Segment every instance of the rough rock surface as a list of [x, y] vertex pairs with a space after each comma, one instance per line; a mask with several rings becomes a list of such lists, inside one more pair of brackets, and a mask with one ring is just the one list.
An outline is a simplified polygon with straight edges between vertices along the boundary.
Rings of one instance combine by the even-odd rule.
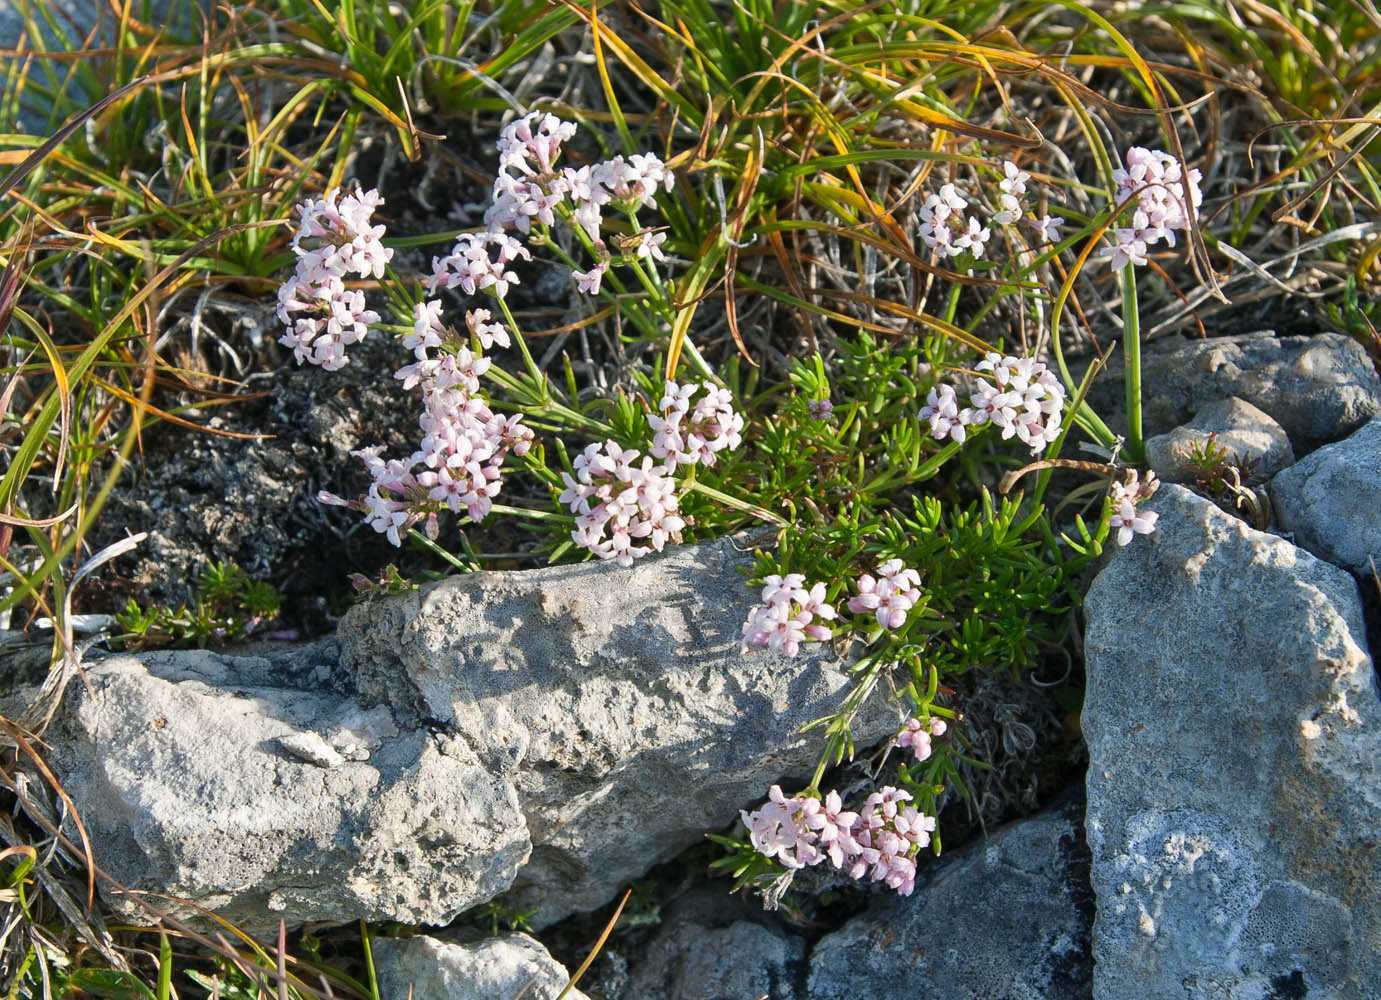
[[1256, 459], [1252, 478], [1265, 480], [1292, 464], [1295, 459], [1288, 435], [1276, 421], [1253, 405], [1235, 397], [1211, 403], [1199, 410], [1189, 422], [1167, 433], [1150, 438], [1145, 443], [1147, 462], [1162, 480], [1168, 482], [1192, 483], [1198, 470], [1191, 457], [1196, 447], [1203, 448], [1212, 434], [1215, 448], [1225, 449], [1229, 462], [1238, 457]]
[[729, 895], [723, 885], [713, 885], [693, 891], [670, 908], [658, 932], [639, 952], [631, 967], [631, 974], [619, 995], [620, 1000], [736, 1000], [766, 996], [774, 1000], [796, 1000], [804, 995], [799, 986], [804, 981], [806, 941], [783, 930], [758, 904]]
[[[1171, 431], [1209, 403], [1232, 397], [1243, 399], [1270, 415], [1285, 429], [1297, 454], [1303, 454], [1324, 443], [1342, 437], [1381, 412], [1381, 380], [1361, 344], [1339, 333], [1277, 338], [1269, 330], [1238, 336], [1189, 341], [1177, 340], [1147, 346], [1142, 351], [1143, 431], [1147, 437]], [[1115, 357], [1106, 374], [1096, 380], [1090, 392], [1089, 403], [1117, 431], [1126, 426], [1121, 363]]]
[[[423, 935], [404, 939], [374, 938], [371, 942], [381, 997], [420, 1000], [507, 1000], [518, 997], [528, 1000], [555, 1000], [569, 980], [569, 974], [538, 941], [526, 935], [516, 933], [471, 944], [450, 943]], [[575, 988], [565, 995], [570, 1000], [586, 1000], [585, 994]]]
[[910, 898], [890, 897], [818, 942], [811, 955], [807, 995], [812, 1000], [910, 1000], [925, 995], [951, 1000], [1076, 1000], [1090, 996], [1090, 893], [1087, 880], [1087, 850], [1082, 839], [1082, 796], [1076, 796], [1040, 815], [1011, 824], [935, 865]]
[[[536, 910], [539, 926], [612, 899], [620, 885], [727, 823], [774, 782], [809, 772], [820, 749], [800, 728], [835, 709], [849, 676], [827, 645], [809, 644], [797, 660], [739, 651], [740, 629], [754, 597], [740, 572], [752, 559], [726, 540], [645, 559], [629, 570], [601, 562], [526, 572], [476, 574], [351, 610], [337, 638], [272, 660], [194, 652], [111, 658], [87, 669], [95, 697], [74, 681], [52, 739], [56, 770], [81, 809], [101, 863], [126, 886], [177, 894], [253, 929], [318, 920], [384, 919], [439, 924], [507, 889], [526, 858], [514, 904]], [[894, 731], [897, 711], [876, 697], [854, 721], [855, 739], [864, 747]]]
[[1275, 477], [1269, 489], [1281, 527], [1294, 533], [1296, 543], [1319, 557], [1359, 574], [1370, 575], [1372, 561], [1381, 572], [1381, 524], [1377, 517], [1381, 507], [1381, 417], [1375, 418], [1344, 440], [1322, 448]]
[[[386, 708], [362, 709], [349, 699], [327, 692], [309, 675], [289, 681], [266, 659], [186, 652], [114, 657], [86, 669], [94, 698], [79, 681], [70, 687], [60, 730], [51, 737], [55, 768], [80, 810], [101, 865], [126, 886], [182, 896], [250, 929], [320, 920], [383, 919], [440, 924], [505, 889], [528, 851], [526, 831], [513, 788], [483, 767], [464, 741], [415, 729], [400, 729]], [[137, 920], [146, 915], [117, 897], [111, 902]]]
[[[487, 766], [515, 785], [532, 839], [532, 858], [519, 875], [512, 904], [536, 911], [535, 928], [611, 900], [622, 883], [698, 841], [785, 776], [804, 776], [817, 760], [819, 739], [800, 732], [804, 724], [836, 710], [849, 677], [826, 645], [808, 643], [795, 661], [760, 650], [740, 654], [741, 627], [756, 596], [743, 582], [752, 557], [727, 539], [643, 559], [628, 569], [601, 563], [515, 573], [478, 573], [446, 580], [428, 591], [356, 607], [340, 623], [341, 661], [366, 699], [409, 705], [415, 716], [464, 735]], [[863, 747], [888, 735], [898, 722], [897, 711], [875, 696], [853, 722], [855, 741]]]
[[1365, 642], [1357, 585], [1348, 574], [1269, 534], [1258, 532], [1179, 486], [1166, 486], [1150, 504], [1161, 515], [1156, 532], [1115, 553], [1087, 593], [1085, 734], [1090, 752], [1087, 826], [1098, 912], [1094, 927], [1095, 995], [1100, 1000], [1169, 996], [1221, 1000], [1312, 995], [1353, 1000], [1381, 995], [1381, 707]]

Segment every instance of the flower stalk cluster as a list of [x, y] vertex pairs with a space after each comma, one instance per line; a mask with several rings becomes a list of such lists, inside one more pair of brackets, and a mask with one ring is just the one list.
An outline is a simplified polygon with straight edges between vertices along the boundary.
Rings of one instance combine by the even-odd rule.
[[[1201, 171], [1191, 168], [1186, 175], [1178, 160], [1166, 152], [1131, 146], [1126, 155], [1126, 166], [1113, 171], [1113, 180], [1117, 185], [1115, 199], [1118, 205], [1136, 196], [1131, 225], [1114, 229], [1114, 246], [1101, 248], [1100, 253], [1115, 271], [1131, 264], [1146, 265], [1148, 248], [1163, 240], [1172, 247], [1176, 245], [1175, 232], [1188, 231], [1202, 201]], [[1184, 199], [1187, 188], [1188, 202]]]
[[384, 202], [376, 190], [340, 197], [339, 189], [331, 189], [323, 199], [309, 199], [298, 206], [299, 226], [290, 244], [298, 259], [293, 277], [279, 287], [277, 316], [288, 328], [278, 343], [292, 349], [298, 365], [305, 361], [335, 371], [348, 364], [345, 347], [363, 340], [371, 323], [379, 322], [379, 315], [366, 307], [363, 291], [345, 288], [346, 276], [380, 279], [394, 252], [380, 243], [386, 227], [372, 224], [373, 211]]
[[967, 428], [991, 424], [1000, 428], [1002, 440], [1016, 437], [1029, 446], [1033, 455], [1040, 453], [1059, 436], [1062, 412], [1066, 397], [1063, 386], [1045, 364], [1032, 358], [1020, 358], [989, 352], [976, 366], [976, 371], [990, 373], [991, 381], [979, 376], [976, 390], [969, 396], [972, 406], [959, 409], [956, 391], [944, 383], [933, 388], [919, 414], [920, 419], [929, 421], [932, 436], [941, 440], [947, 436], [959, 444], [966, 440]]
[[744, 653], [754, 647], [766, 647], [789, 658], [798, 655], [802, 643], [809, 641], [827, 641], [833, 634], [831, 628], [814, 620], [833, 621], [837, 612], [826, 600], [826, 586], [819, 582], [807, 588], [804, 575], [789, 574], [784, 577], [776, 574], [766, 577], [761, 593], [762, 603], [753, 608], [742, 628]]
[[904, 897], [913, 893], [917, 869], [916, 856], [930, 841], [937, 821], [909, 804], [914, 797], [903, 789], [887, 786], [870, 794], [857, 812], [845, 811], [839, 792], [831, 790], [822, 798], [804, 794], [787, 797], [776, 784], [770, 789], [768, 801], [756, 812], [740, 812], [754, 849], [794, 871], [828, 861], [857, 881], [867, 876], [873, 881], [881, 881]]

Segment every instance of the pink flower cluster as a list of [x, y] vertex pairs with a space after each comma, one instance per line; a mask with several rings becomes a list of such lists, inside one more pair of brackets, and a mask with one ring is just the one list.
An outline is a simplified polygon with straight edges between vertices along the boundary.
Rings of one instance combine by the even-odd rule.
[[[366, 523], [400, 546], [402, 534], [425, 518], [428, 537], [437, 537], [437, 514], [444, 509], [465, 514], [476, 523], [487, 517], [502, 486], [501, 467], [508, 454], [526, 455], [534, 436], [518, 415], [496, 416], [480, 393], [480, 378], [491, 365], [489, 358], [473, 353], [440, 319], [441, 303], [433, 300], [415, 305], [413, 332], [403, 338], [403, 345], [413, 351], [415, 360], [394, 373], [406, 390], [420, 385], [424, 403], [418, 423], [423, 434], [419, 448], [407, 462], [383, 459], [381, 445], [351, 452], [363, 460], [373, 481], [365, 497], [350, 503], [324, 491], [318, 498], [325, 503], [354, 507], [366, 513]], [[500, 325], [488, 323], [488, 311], [478, 310], [466, 314], [467, 326], [485, 348], [496, 342], [508, 347], [508, 334]]]
[[[922, 221], [918, 231], [926, 244], [941, 260], [966, 253], [976, 260], [984, 256], [991, 232], [976, 215], [964, 215], [970, 204], [954, 184], [943, 184], [938, 193], [932, 193], [924, 201], [919, 212]], [[998, 185], [997, 201], [999, 208], [991, 217], [991, 222], [1000, 226], [1013, 226], [1025, 217], [1044, 242], [1058, 242], [1063, 218], [1046, 215], [1038, 219], [1029, 216], [1023, 201], [1030, 176], [1012, 161], [1002, 163], [1003, 176]]]
[[[680, 385], [668, 380], [656, 414], [649, 415], [649, 424], [655, 433], [650, 454], [678, 465], [714, 465], [720, 452], [737, 448], [741, 443], [744, 418], [734, 410], [732, 396], [728, 389], [706, 384]], [[690, 400], [700, 388], [705, 392], [696, 402], [692, 413]]]
[[[575, 474], [561, 473], [567, 489], [558, 498], [577, 515], [573, 541], [604, 559], [615, 559], [623, 566], [631, 566], [634, 559], [662, 549], [686, 524], [680, 515], [676, 483], [671, 477], [672, 470], [661, 464], [654, 465], [652, 456], [643, 456], [635, 449], [622, 449], [615, 441], [591, 444], [573, 463]], [[635, 545], [635, 539], [647, 539], [647, 545]]]
[[363, 292], [344, 288], [346, 275], [379, 279], [394, 251], [381, 245], [385, 226], [371, 226], [373, 210], [384, 201], [375, 190], [341, 197], [338, 189], [331, 189], [322, 200], [308, 199], [297, 207], [301, 221], [290, 245], [298, 258], [294, 275], [278, 289], [277, 316], [288, 329], [278, 342], [292, 349], [298, 365], [305, 361], [336, 371], [349, 363], [344, 348], [365, 339], [369, 324], [379, 321], [379, 315], [366, 307]]
[[[605, 206], [611, 206], [633, 218], [639, 209], [654, 207], [657, 188], [672, 190], [674, 175], [654, 153], [636, 154], [627, 158], [621, 155], [581, 168], [557, 168], [563, 144], [575, 135], [576, 127], [549, 114], [533, 112], [505, 127], [499, 139], [500, 169], [493, 188], [493, 201], [484, 218], [490, 234], [516, 229], [526, 235], [534, 223], [549, 227], [555, 225], [558, 215], [567, 214], [604, 256], [587, 271], [573, 274], [581, 292], [597, 294], [610, 260], [601, 233]], [[640, 258], [665, 260], [661, 247], [666, 234], [643, 231], [627, 243], [626, 251]]]
[[968, 203], [954, 184], [943, 184], [938, 194], [932, 193], [924, 201], [920, 210], [921, 224], [918, 231], [927, 246], [934, 251], [940, 260], [966, 253], [977, 260], [983, 256], [991, 231], [975, 216], [963, 216]]
[[932, 754], [932, 739], [942, 736], [947, 730], [947, 724], [943, 719], [936, 717], [924, 719], [913, 717], [907, 721], [906, 725], [896, 739], [896, 745], [902, 748], [911, 748], [918, 763], [927, 760]]
[[834, 866], [856, 880], [868, 875], [872, 881], [881, 881], [905, 897], [913, 892], [917, 869], [915, 855], [930, 842], [937, 821], [905, 803], [913, 801], [909, 792], [888, 786], [869, 795], [859, 812], [844, 811], [840, 795], [832, 790], [822, 799], [805, 795], [786, 797], [778, 785], [770, 789], [768, 802], [754, 813], [740, 812], [753, 847], [767, 857], [774, 858], [791, 870], [815, 865], [828, 858]]
[[[511, 284], [518, 284], [518, 276], [507, 267], [515, 259], [531, 260], [530, 251], [519, 241], [502, 232], [488, 231], [483, 233], [462, 233], [448, 256], [433, 259], [433, 274], [429, 281], [428, 291], [432, 296], [441, 288], [459, 287], [468, 296], [480, 291], [487, 291], [499, 298], [505, 297]], [[491, 257], [490, 246], [498, 249]]]
[[[1186, 177], [1178, 159], [1165, 152], [1132, 146], [1126, 153], [1126, 167], [1115, 169], [1113, 177], [1118, 186], [1114, 198], [1119, 204], [1134, 195], [1138, 195], [1131, 226], [1114, 228], [1114, 246], [1101, 248], [1100, 255], [1108, 259], [1112, 269], [1120, 269], [1130, 264], [1145, 265], [1147, 249], [1163, 239], [1172, 247], [1176, 244], [1175, 231], [1187, 231], [1202, 201], [1200, 185], [1202, 174], [1198, 169], [1190, 169]], [[1185, 183], [1187, 179], [1189, 202], [1185, 203]]]
[[817, 582], [807, 590], [804, 575], [791, 573], [784, 577], [774, 574], [765, 578], [761, 604], [753, 608], [742, 628], [744, 653], [753, 647], [767, 646], [773, 651], [791, 657], [797, 656], [803, 641], [827, 641], [833, 634], [829, 627], [815, 622], [816, 617], [826, 622], [836, 619], [835, 607], [825, 602], [826, 589], [824, 584]]
[[1110, 489], [1113, 512], [1109, 519], [1109, 526], [1118, 530], [1117, 540], [1120, 546], [1126, 546], [1136, 534], [1148, 534], [1154, 531], [1159, 515], [1153, 511], [1137, 511], [1137, 504], [1151, 497], [1160, 486], [1153, 471], [1148, 471], [1146, 481], [1141, 482], [1136, 471], [1131, 470], [1125, 480], [1121, 482], [1114, 480]]
[[[418, 360], [394, 373], [407, 389], [420, 384], [423, 394], [423, 409], [418, 421], [424, 437], [407, 463], [382, 459], [380, 445], [351, 453], [362, 459], [373, 480], [364, 500], [349, 505], [327, 493], [319, 497], [324, 502], [355, 506], [366, 512], [366, 523], [400, 546], [402, 534], [425, 517], [429, 538], [437, 535], [436, 515], [443, 509], [465, 514], [476, 523], [487, 517], [502, 486], [501, 467], [509, 452], [521, 456], [529, 450], [534, 435], [517, 414], [504, 417], [494, 413], [479, 394], [480, 378], [491, 362], [462, 346], [445, 342], [430, 344], [437, 332], [429, 325], [413, 349]], [[430, 304], [417, 306], [420, 325], [431, 317]], [[432, 358], [427, 352], [429, 346], [444, 346], [452, 350]]]
[[[559, 215], [567, 215], [605, 256], [587, 271], [574, 273], [580, 291], [597, 295], [610, 259], [600, 234], [604, 206], [611, 205], [633, 217], [640, 207], [653, 207], [658, 186], [670, 191], [675, 177], [654, 153], [620, 156], [578, 168], [557, 168], [563, 144], [575, 136], [576, 126], [547, 113], [533, 112], [505, 126], [498, 141], [499, 168], [492, 192], [492, 203], [484, 215], [486, 232], [461, 234], [449, 256], [434, 258], [430, 294], [447, 287], [458, 287], [468, 295], [484, 289], [501, 298], [519, 278], [507, 266], [513, 259], [532, 259], [526, 246], [507, 232], [531, 233], [533, 225], [554, 226]], [[642, 231], [628, 244], [628, 252], [640, 258], [665, 259], [661, 247], [666, 234]]]
[[905, 624], [907, 614], [921, 598], [919, 574], [913, 569], [905, 568], [901, 559], [892, 559], [877, 567], [878, 578], [865, 574], [860, 577], [858, 584], [858, 594], [848, 601], [849, 610], [855, 614], [871, 613], [875, 616], [879, 626], [885, 629], [896, 629]]
[[1065, 398], [1064, 388], [1044, 364], [1032, 358], [1004, 357], [992, 351], [975, 366], [977, 371], [991, 373], [992, 382], [979, 377], [977, 390], [969, 397], [973, 407], [960, 410], [954, 388], [938, 384], [928, 395], [927, 404], [919, 412], [919, 418], [930, 422], [932, 436], [941, 440], [948, 436], [960, 444], [966, 439], [967, 427], [991, 423], [1001, 428], [1004, 441], [1014, 436], [1029, 446], [1033, 455], [1038, 454], [1058, 437]]

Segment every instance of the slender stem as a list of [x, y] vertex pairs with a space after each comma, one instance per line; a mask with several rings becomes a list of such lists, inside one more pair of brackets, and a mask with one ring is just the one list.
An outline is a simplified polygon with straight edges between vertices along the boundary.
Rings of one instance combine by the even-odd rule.
[[958, 283], [954, 283], [950, 287], [947, 297], [946, 306], [944, 316], [945, 321], [952, 325], [956, 315], [960, 296], [963, 286]]
[[418, 530], [414, 528], [408, 531], [408, 536], [413, 540], [441, 558], [454, 568], [464, 573], [472, 571], [473, 567], [466, 564]]
[[519, 328], [504, 297], [494, 296], [517, 343], [529, 374], [532, 378], [536, 389], [540, 390], [542, 402], [549, 403], [551, 399], [547, 384], [529, 350]]
[[[556, 400], [548, 392], [546, 401], [524, 404], [490, 404], [505, 408], [513, 407], [526, 414], [536, 412], [543, 416], [560, 419], [607, 437], [612, 434], [612, 428], [607, 422], [601, 421], [573, 409]], [[524, 386], [519, 379], [497, 367], [489, 367], [484, 376], [496, 382], [510, 392], [523, 390]], [[561, 424], [539, 424], [533, 422], [532, 426], [555, 431], [566, 430]], [[545, 381], [541, 383], [545, 389]]]
[[690, 491], [698, 492], [727, 506], [753, 515], [778, 527], [788, 527], [789, 523], [777, 515], [760, 506], [752, 504], [729, 495], [706, 485], [698, 481], [692, 481], [687, 484]]
[[689, 338], [684, 342], [683, 349], [695, 368], [707, 379], [723, 387], [723, 380], [713, 371]]
[[1138, 303], [1135, 272], [1133, 265], [1129, 264], [1122, 269], [1121, 280], [1123, 325], [1124, 329], [1124, 379], [1126, 398], [1126, 415], [1128, 431], [1126, 446], [1130, 459], [1140, 463], [1144, 458], [1141, 397], [1140, 337]]
[[552, 521], [572, 523], [574, 519], [568, 514], [563, 514], [516, 507], [500, 504], [493, 504], [490, 510], [494, 513], [521, 516], [535, 520]]

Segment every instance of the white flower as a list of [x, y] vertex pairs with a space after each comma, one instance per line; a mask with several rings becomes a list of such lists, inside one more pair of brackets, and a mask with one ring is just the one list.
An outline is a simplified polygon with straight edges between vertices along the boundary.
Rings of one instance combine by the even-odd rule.
[[1039, 219], [1029, 219], [1030, 223], [1036, 230], [1041, 241], [1045, 243], [1058, 243], [1060, 239], [1060, 228], [1065, 223], [1065, 218], [1052, 216], [1047, 214]]
[[1111, 270], [1119, 270], [1131, 264], [1143, 265], [1147, 263], [1146, 253], [1148, 246], [1146, 241], [1136, 236], [1136, 230], [1120, 228], [1115, 230], [1117, 241], [1112, 247], [1102, 247], [1099, 252], [1100, 256], [1108, 259]]
[[938, 440], [942, 440], [948, 436], [957, 443], [963, 443], [966, 437], [967, 411], [961, 413], [958, 406], [955, 390], [949, 385], [941, 384], [931, 388], [927, 398], [927, 403], [919, 412], [918, 417], [922, 420], [929, 420], [932, 436]]
[[1109, 526], [1118, 530], [1117, 538], [1119, 546], [1126, 546], [1132, 539], [1135, 534], [1147, 534], [1154, 531], [1159, 514], [1153, 511], [1138, 511], [1131, 500], [1124, 499], [1115, 505], [1115, 511], [1109, 519]]
[[975, 217], [968, 217], [967, 226], [953, 242], [953, 251], [966, 251], [976, 258], [981, 258], [985, 252], [986, 243], [990, 237], [990, 229], [982, 226], [979, 220]]
[[585, 272], [573, 272], [572, 276], [576, 282], [578, 291], [585, 294], [598, 295], [603, 277], [608, 269], [608, 261], [599, 263]]

